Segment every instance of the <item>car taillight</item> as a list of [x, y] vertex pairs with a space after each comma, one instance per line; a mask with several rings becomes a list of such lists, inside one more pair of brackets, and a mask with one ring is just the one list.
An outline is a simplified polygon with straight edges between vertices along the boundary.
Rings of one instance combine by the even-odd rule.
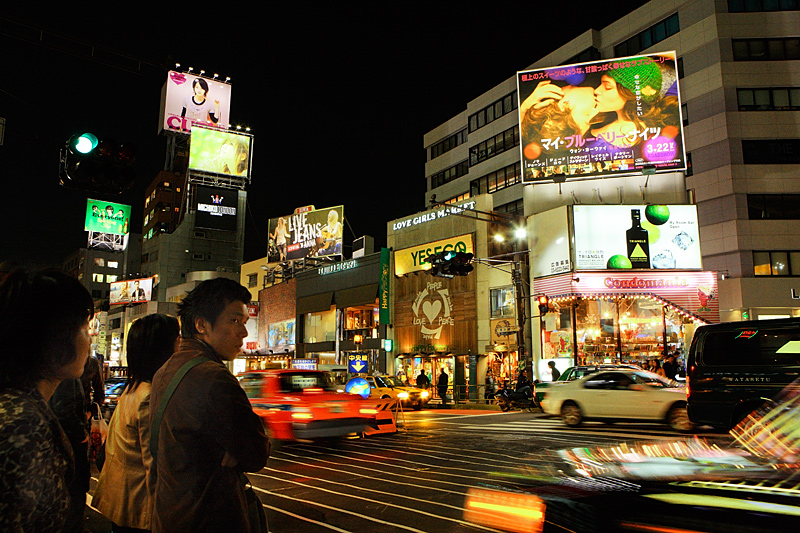
[[536, 533], [542, 532], [543, 528], [546, 506], [543, 500], [532, 494], [504, 492], [473, 487], [468, 490], [465, 505], [464, 519], [471, 522], [513, 532]]

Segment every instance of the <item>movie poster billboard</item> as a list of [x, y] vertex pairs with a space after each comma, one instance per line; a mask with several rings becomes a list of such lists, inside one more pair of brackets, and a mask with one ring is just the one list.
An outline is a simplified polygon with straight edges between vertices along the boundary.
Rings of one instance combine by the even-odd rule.
[[238, 197], [238, 190], [197, 185], [195, 189], [196, 212], [195, 227], [232, 231], [237, 231], [238, 219], [237, 220]]
[[575, 258], [576, 270], [631, 269], [702, 269], [702, 263], [696, 205], [574, 205], [573, 212]]
[[110, 294], [109, 296], [111, 305], [124, 304], [132, 304], [150, 301], [152, 296], [153, 281], [154, 277], [144, 278], [124, 281], [112, 282], [110, 285]]
[[519, 103], [521, 160], [523, 168], [523, 182], [553, 181], [553, 176], [567, 178], [639, 174], [645, 169], [655, 172], [685, 170], [685, 159], [675, 51], [517, 72]]
[[194, 127], [191, 132], [189, 156], [189, 169], [216, 174], [248, 178], [251, 159], [252, 136], [248, 135], [202, 127]]
[[342, 256], [343, 219], [343, 206], [300, 212], [290, 215], [269, 220], [268, 235], [269, 243], [268, 258], [269, 262], [279, 262], [310, 257]]
[[185, 134], [189, 134], [194, 124], [204, 124], [223, 129], [229, 126], [231, 91], [231, 85], [215, 80], [189, 73], [170, 71], [166, 82], [162, 89], [161, 102], [161, 113], [158, 132], [167, 131]]
[[127, 205], [92, 199], [88, 199], [85, 215], [85, 231], [118, 235], [126, 235], [129, 231], [129, 226], [131, 206]]

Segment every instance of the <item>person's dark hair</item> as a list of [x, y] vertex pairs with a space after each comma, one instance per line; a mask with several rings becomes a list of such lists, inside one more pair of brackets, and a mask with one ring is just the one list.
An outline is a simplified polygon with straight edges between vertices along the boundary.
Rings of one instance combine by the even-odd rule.
[[167, 360], [173, 353], [175, 342], [179, 335], [180, 329], [177, 318], [163, 314], [151, 314], [137, 320], [132, 324], [127, 337], [127, 348], [128, 378], [125, 390], [133, 390], [142, 382], [151, 382], [155, 373]]
[[201, 87], [204, 91], [204, 96], [208, 97], [209, 90], [209, 86], [207, 82], [204, 80], [200, 78], [196, 78], [193, 82], [192, 87], [194, 90], [195, 85], [200, 85]]
[[231, 302], [238, 301], [249, 305], [251, 299], [251, 295], [248, 289], [244, 287], [237, 282], [226, 278], [215, 278], [201, 283], [186, 296], [178, 305], [178, 315], [181, 321], [181, 338], [195, 338], [198, 334], [195, 325], [196, 318], [204, 318], [214, 327], [217, 319]]
[[94, 313], [94, 303], [89, 293], [78, 280], [59, 270], [44, 270], [30, 276], [22, 269], [7, 268], [3, 266], [0, 271], [0, 389], [19, 386], [35, 386], [38, 381], [53, 376], [59, 368], [71, 362], [75, 357], [75, 341], [80, 329]]

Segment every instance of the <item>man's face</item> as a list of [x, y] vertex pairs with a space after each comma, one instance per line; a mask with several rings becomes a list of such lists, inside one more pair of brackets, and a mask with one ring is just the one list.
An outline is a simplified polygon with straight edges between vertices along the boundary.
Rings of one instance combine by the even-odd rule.
[[242, 302], [236, 301], [228, 304], [212, 326], [206, 319], [197, 319], [196, 327], [198, 332], [198, 338], [208, 344], [217, 351], [224, 360], [233, 360], [240, 353], [243, 341], [247, 334], [246, 324], [248, 320], [247, 306]]

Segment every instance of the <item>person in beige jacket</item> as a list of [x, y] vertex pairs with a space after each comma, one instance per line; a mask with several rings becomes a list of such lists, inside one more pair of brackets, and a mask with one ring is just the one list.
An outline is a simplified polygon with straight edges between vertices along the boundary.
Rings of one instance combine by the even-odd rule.
[[177, 318], [161, 314], [152, 314], [139, 319], [132, 324], [127, 339], [128, 381], [111, 419], [106, 444], [106, 457], [93, 498], [93, 506], [113, 522], [113, 533], [123, 533], [133, 531], [150, 531], [156, 475], [150, 450], [151, 413], [150, 395], [153, 375], [175, 351], [179, 337], [179, 324]]

